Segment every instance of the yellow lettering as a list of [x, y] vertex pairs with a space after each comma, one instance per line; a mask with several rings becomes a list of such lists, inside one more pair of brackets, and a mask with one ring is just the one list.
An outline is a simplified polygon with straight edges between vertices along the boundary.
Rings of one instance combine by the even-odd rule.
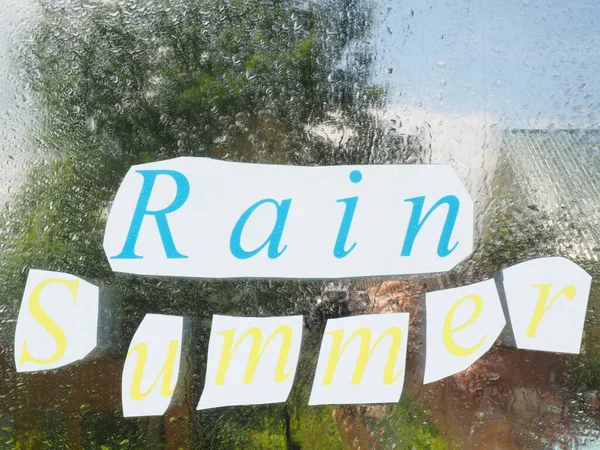
[[[462, 298], [453, 305], [446, 316], [443, 327], [443, 340], [445, 345], [449, 352], [457, 356], [468, 356], [477, 350], [487, 338], [487, 333], [478, 343], [471, 347], [464, 348], [457, 345], [453, 338], [453, 334], [464, 329], [473, 323], [480, 315], [484, 306], [484, 301], [479, 295], [470, 295]], [[452, 328], [452, 324], [455, 312], [462, 303], [469, 299], [474, 300], [475, 308], [469, 319], [464, 323], [456, 328]]]
[[550, 309], [559, 297], [563, 295], [569, 300], [574, 300], [576, 293], [576, 289], [574, 285], [569, 285], [556, 294], [551, 300], [547, 306], [546, 305], [552, 286], [551, 284], [532, 285], [540, 290], [540, 294], [531, 321], [525, 335], [529, 338], [535, 337], [538, 328], [541, 321], [544, 316]]
[[333, 339], [332, 347], [325, 374], [323, 381], [323, 385], [329, 385], [332, 383], [334, 374], [342, 355], [346, 350], [350, 342], [357, 337], [361, 338], [360, 347], [353, 374], [350, 384], [360, 384], [367, 364], [376, 348], [388, 334], [392, 339], [390, 349], [383, 376], [383, 380], [384, 384], [391, 384], [396, 381], [402, 373], [402, 369], [396, 374], [393, 373], [400, 352], [402, 340], [402, 331], [397, 327], [392, 327], [383, 332], [371, 348], [372, 333], [370, 329], [364, 328], [359, 329], [353, 333], [347, 341], [342, 345], [344, 330], [340, 329], [325, 334], [332, 335]]
[[55, 362], [61, 358], [66, 350], [67, 346], [67, 338], [62, 328], [42, 309], [40, 295], [42, 290], [49, 284], [58, 283], [62, 284], [69, 288], [72, 295], [73, 305], [75, 305], [77, 293], [79, 285], [79, 279], [69, 280], [58, 278], [51, 278], [42, 281], [35, 286], [29, 298], [29, 308], [32, 315], [40, 325], [46, 329], [54, 339], [56, 343], [56, 349], [53, 355], [45, 359], [32, 356], [27, 349], [27, 340], [24, 341], [19, 363], [21, 366], [26, 362], [32, 362], [38, 364], [46, 365]]
[[257, 327], [253, 327], [247, 330], [237, 341], [234, 346], [233, 342], [236, 330], [230, 329], [216, 334], [224, 336], [224, 341], [222, 353], [216, 377], [215, 385], [223, 385], [231, 359], [241, 343], [248, 335], [252, 339], [249, 357], [243, 381], [244, 385], [252, 382], [258, 364], [266, 348], [278, 334], [282, 334], [282, 345], [275, 371], [274, 379], [278, 383], [285, 381], [293, 371], [292, 367], [285, 373], [285, 367], [289, 354], [293, 335], [292, 328], [288, 325], [282, 325], [271, 334], [261, 349], [262, 333], [261, 329]]
[[169, 397], [175, 392], [171, 387], [176, 358], [179, 344], [179, 340], [172, 340], [169, 345], [165, 363], [162, 368], [157, 377], [150, 387], [144, 392], [141, 391], [142, 376], [146, 364], [148, 349], [148, 345], [145, 343], [138, 344], [129, 351], [127, 357], [128, 359], [134, 352], [138, 352], [138, 357], [135, 365], [132, 382], [130, 390], [130, 395], [133, 400], [141, 400], [150, 394], [162, 376], [161, 393], [161, 397]]

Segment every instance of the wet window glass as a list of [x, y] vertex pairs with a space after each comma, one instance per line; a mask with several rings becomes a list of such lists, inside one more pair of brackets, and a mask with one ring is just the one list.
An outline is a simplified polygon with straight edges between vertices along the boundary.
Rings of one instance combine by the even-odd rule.
[[[600, 3], [593, 0], [547, 1], [447, 2], [367, 0], [1, 0], [0, 11], [0, 448], [17, 449], [574, 449], [600, 448], [600, 337], [598, 325], [600, 233], [600, 77]], [[475, 201], [474, 249], [471, 255], [447, 273], [326, 280], [252, 278], [208, 279], [135, 275], [113, 272], [102, 247], [107, 218], [120, 184], [131, 166], [180, 157], [202, 157], [235, 162], [305, 166], [414, 164], [449, 164]], [[517, 349], [508, 325], [488, 352], [466, 370], [425, 385], [425, 293], [481, 282], [519, 262], [552, 255], [571, 259], [593, 277], [580, 354]], [[291, 393], [286, 402], [196, 410], [205, 381], [212, 316], [265, 317], [302, 315], [302, 347]], [[399, 312], [410, 313], [406, 370], [402, 395], [397, 403], [311, 406], [309, 398], [326, 323], [329, 319]], [[88, 356], [64, 367], [36, 372], [16, 372], [15, 335], [27, 278], [31, 269], [69, 273], [99, 287], [98, 346]], [[183, 316], [183, 350], [178, 383], [166, 414], [151, 417], [123, 417], [121, 397], [123, 366], [132, 338], [146, 314]], [[247, 187], [231, 178], [228, 183], [243, 192]]]

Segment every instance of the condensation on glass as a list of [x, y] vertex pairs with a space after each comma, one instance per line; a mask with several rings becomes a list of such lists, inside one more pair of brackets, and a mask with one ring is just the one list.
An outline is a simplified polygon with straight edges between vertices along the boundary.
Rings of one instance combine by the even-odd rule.
[[[593, 283], [581, 355], [565, 355], [517, 350], [505, 334], [485, 356], [463, 373], [423, 386], [424, 292], [477, 282], [512, 264], [543, 255], [569, 257], [598, 279], [600, 247], [600, 79], [596, 74], [600, 61], [600, 4], [592, 0], [557, 1], [449, 2], [350, 0], [285, 1], [275, 0], [4, 0], [0, 5], [0, 193], [1, 201], [0, 280], [0, 447], [26, 449], [348, 448], [353, 449], [596, 449], [600, 428], [600, 336], [597, 326], [600, 289]], [[106, 215], [119, 183], [130, 165], [179, 156], [204, 156], [233, 161], [310, 165], [403, 163], [452, 164], [476, 202], [476, 249], [473, 255], [449, 273], [433, 276], [315, 282], [253, 280], [197, 281], [112, 274], [101, 248]], [[212, 314], [255, 316], [303, 314], [305, 331], [300, 365], [290, 399], [284, 404], [196, 411], [206, 365], [207, 342]], [[410, 312], [411, 316], [406, 382], [399, 404], [316, 407], [306, 406], [325, 320], [352, 314]], [[16, 317], [29, 267], [73, 273], [100, 286], [101, 308], [98, 350], [78, 364], [43, 373], [16, 374], [12, 357]], [[119, 381], [129, 342], [145, 313], [183, 315], [187, 358], [173, 404], [164, 417], [122, 418]]]

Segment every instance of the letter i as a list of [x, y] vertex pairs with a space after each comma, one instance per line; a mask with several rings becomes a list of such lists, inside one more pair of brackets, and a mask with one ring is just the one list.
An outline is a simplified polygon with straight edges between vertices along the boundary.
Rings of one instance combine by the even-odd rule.
[[[356, 207], [358, 199], [358, 195], [357, 197], [353, 197], [337, 200], [336, 203], [345, 203], [345, 208], [343, 217], [335, 244], [333, 253], [336, 258], [345, 258], [355, 247], [357, 243], [353, 243], [348, 250], [345, 249], [346, 243]], [[351, 182], [357, 184], [362, 180], [362, 173], [358, 170], [353, 170], [349, 176]]]

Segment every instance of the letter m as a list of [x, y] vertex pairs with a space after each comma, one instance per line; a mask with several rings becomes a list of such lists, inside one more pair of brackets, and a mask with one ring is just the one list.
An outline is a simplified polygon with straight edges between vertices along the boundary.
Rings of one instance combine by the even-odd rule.
[[325, 333], [333, 337], [333, 341], [331, 351], [322, 385], [331, 385], [338, 364], [343, 354], [347, 349], [351, 341], [356, 338], [361, 338], [360, 345], [351, 382], [351, 384], [360, 384], [367, 364], [372, 356], [375, 350], [388, 335], [391, 339], [390, 350], [388, 356], [383, 375], [383, 382], [386, 384], [391, 384], [396, 381], [402, 373], [402, 370], [395, 374], [393, 373], [401, 350], [402, 338], [402, 332], [400, 328], [396, 327], [391, 327], [382, 333], [375, 343], [371, 347], [372, 335], [371, 329], [363, 328], [359, 329], [352, 334], [349, 339], [343, 342], [344, 330], [341, 329]]
[[215, 385], [221, 385], [225, 382], [225, 377], [232, 359], [235, 353], [244, 339], [249, 338], [251, 339], [250, 351], [243, 381], [244, 385], [252, 382], [259, 362], [266, 348], [278, 334], [282, 336], [282, 343], [275, 370], [274, 379], [278, 384], [284, 381], [293, 373], [293, 368], [289, 368], [286, 373], [285, 369], [291, 346], [293, 334], [292, 328], [288, 325], [282, 325], [275, 330], [268, 338], [262, 347], [262, 330], [258, 327], [249, 328], [234, 344], [236, 329], [232, 329], [217, 333], [224, 337], [223, 347], [216, 377]]

